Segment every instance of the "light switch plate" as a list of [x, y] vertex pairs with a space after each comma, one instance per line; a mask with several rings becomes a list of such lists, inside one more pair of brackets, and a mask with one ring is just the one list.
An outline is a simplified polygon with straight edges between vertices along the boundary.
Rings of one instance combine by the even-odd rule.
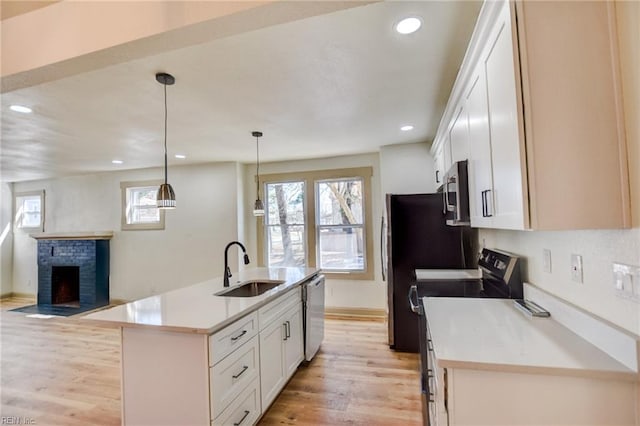
[[571, 254], [571, 273], [572, 281], [579, 283], [583, 283], [583, 264], [581, 255]]
[[614, 287], [617, 295], [620, 297], [633, 300], [640, 303], [640, 267], [618, 263], [613, 263], [613, 271]]
[[543, 249], [543, 271], [547, 273], [551, 273], [552, 271], [551, 255], [551, 251], [548, 249]]

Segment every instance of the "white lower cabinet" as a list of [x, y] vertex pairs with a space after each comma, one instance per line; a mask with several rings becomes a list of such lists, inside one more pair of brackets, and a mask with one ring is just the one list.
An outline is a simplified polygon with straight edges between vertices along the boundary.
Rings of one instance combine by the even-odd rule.
[[285, 348], [284, 357], [284, 369], [287, 379], [293, 375], [302, 361], [304, 357], [303, 328], [302, 319], [302, 308], [300, 304], [287, 313], [284, 318], [287, 325], [288, 335], [284, 343]]
[[255, 311], [248, 314], [210, 335], [128, 327], [122, 329], [122, 385], [123, 425], [141, 425], [167, 426], [182, 425], [254, 425], [274, 400], [303, 360], [303, 334], [301, 288], [296, 287]]
[[506, 426], [531, 425], [636, 425], [635, 412], [635, 399], [637, 394], [634, 381], [560, 375], [544, 373], [474, 370], [462, 368], [438, 368], [435, 375], [444, 381], [439, 384], [429, 408], [431, 426], [482, 425]]
[[429, 371], [429, 426], [484, 425], [501, 426], [537, 425], [636, 425], [635, 410], [638, 392], [634, 381], [608, 377], [602, 378], [588, 375], [582, 376], [573, 376], [542, 369], [515, 370], [513, 366], [495, 366], [489, 370], [460, 367], [450, 368], [443, 367], [437, 357], [438, 348], [433, 346], [430, 332], [427, 328], [429, 349], [427, 359]]
[[241, 426], [254, 424], [260, 417], [262, 413], [260, 401], [260, 385], [259, 378], [256, 377], [246, 389], [231, 402], [228, 406], [212, 423], [212, 425], [229, 426]]
[[302, 312], [301, 302], [299, 301], [290, 307], [272, 323], [260, 331], [260, 359], [262, 408], [267, 409], [293, 374], [303, 359]]
[[253, 338], [210, 369], [210, 384], [211, 389], [210, 394], [212, 416], [215, 420], [230, 403], [235, 398], [255, 379], [259, 377], [259, 338], [255, 335]]
[[267, 408], [275, 398], [285, 383], [285, 369], [283, 361], [285, 350], [284, 340], [286, 335], [285, 324], [278, 318], [275, 322], [260, 332], [260, 340], [261, 398], [263, 407]]

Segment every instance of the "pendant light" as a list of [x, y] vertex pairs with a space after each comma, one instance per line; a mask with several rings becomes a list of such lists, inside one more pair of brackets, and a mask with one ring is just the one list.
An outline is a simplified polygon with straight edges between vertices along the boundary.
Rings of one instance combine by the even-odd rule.
[[257, 185], [256, 189], [257, 195], [254, 205], [253, 213], [255, 217], [264, 216], [265, 212], [264, 205], [260, 197], [260, 188], [259, 165], [259, 146], [258, 142], [260, 137], [262, 137], [263, 133], [259, 131], [253, 131], [252, 136], [256, 137], [256, 171]]
[[160, 185], [157, 194], [157, 207], [160, 209], [174, 209], [176, 206], [175, 192], [167, 180], [167, 168], [168, 170], [167, 161], [167, 85], [172, 85], [175, 83], [175, 79], [172, 75], [165, 73], [156, 73], [156, 80], [164, 86], [164, 107], [165, 111], [164, 122], [164, 183]]

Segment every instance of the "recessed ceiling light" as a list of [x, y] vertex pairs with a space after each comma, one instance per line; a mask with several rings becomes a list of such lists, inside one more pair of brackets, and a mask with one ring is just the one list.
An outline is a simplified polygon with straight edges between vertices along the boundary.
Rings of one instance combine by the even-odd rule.
[[19, 105], [11, 105], [10, 108], [13, 111], [23, 113], [31, 113], [32, 111], [32, 109], [28, 107]]
[[395, 28], [398, 33], [403, 34], [410, 34], [416, 31], [421, 27], [422, 23], [421, 19], [416, 17], [410, 17], [401, 20], [396, 24]]
[[180, 154], [175, 154], [175, 158], [180, 159], [186, 159], [186, 155]]
[[121, 160], [112, 160], [112, 163], [115, 164], [123, 164], [123, 161]]
[[405, 125], [400, 128], [401, 131], [408, 131], [413, 130], [414, 126], [410, 125]]

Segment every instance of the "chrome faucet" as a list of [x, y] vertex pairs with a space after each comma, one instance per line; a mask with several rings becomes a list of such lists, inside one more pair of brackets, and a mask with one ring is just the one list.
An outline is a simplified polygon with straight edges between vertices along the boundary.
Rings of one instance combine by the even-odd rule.
[[245, 248], [243, 244], [237, 241], [229, 242], [225, 248], [224, 255], [224, 278], [223, 283], [224, 287], [229, 287], [229, 279], [232, 275], [230, 269], [228, 265], [228, 251], [231, 246], [235, 244], [239, 246], [243, 250], [244, 256], [244, 264], [246, 265], [250, 263], [250, 261]]

